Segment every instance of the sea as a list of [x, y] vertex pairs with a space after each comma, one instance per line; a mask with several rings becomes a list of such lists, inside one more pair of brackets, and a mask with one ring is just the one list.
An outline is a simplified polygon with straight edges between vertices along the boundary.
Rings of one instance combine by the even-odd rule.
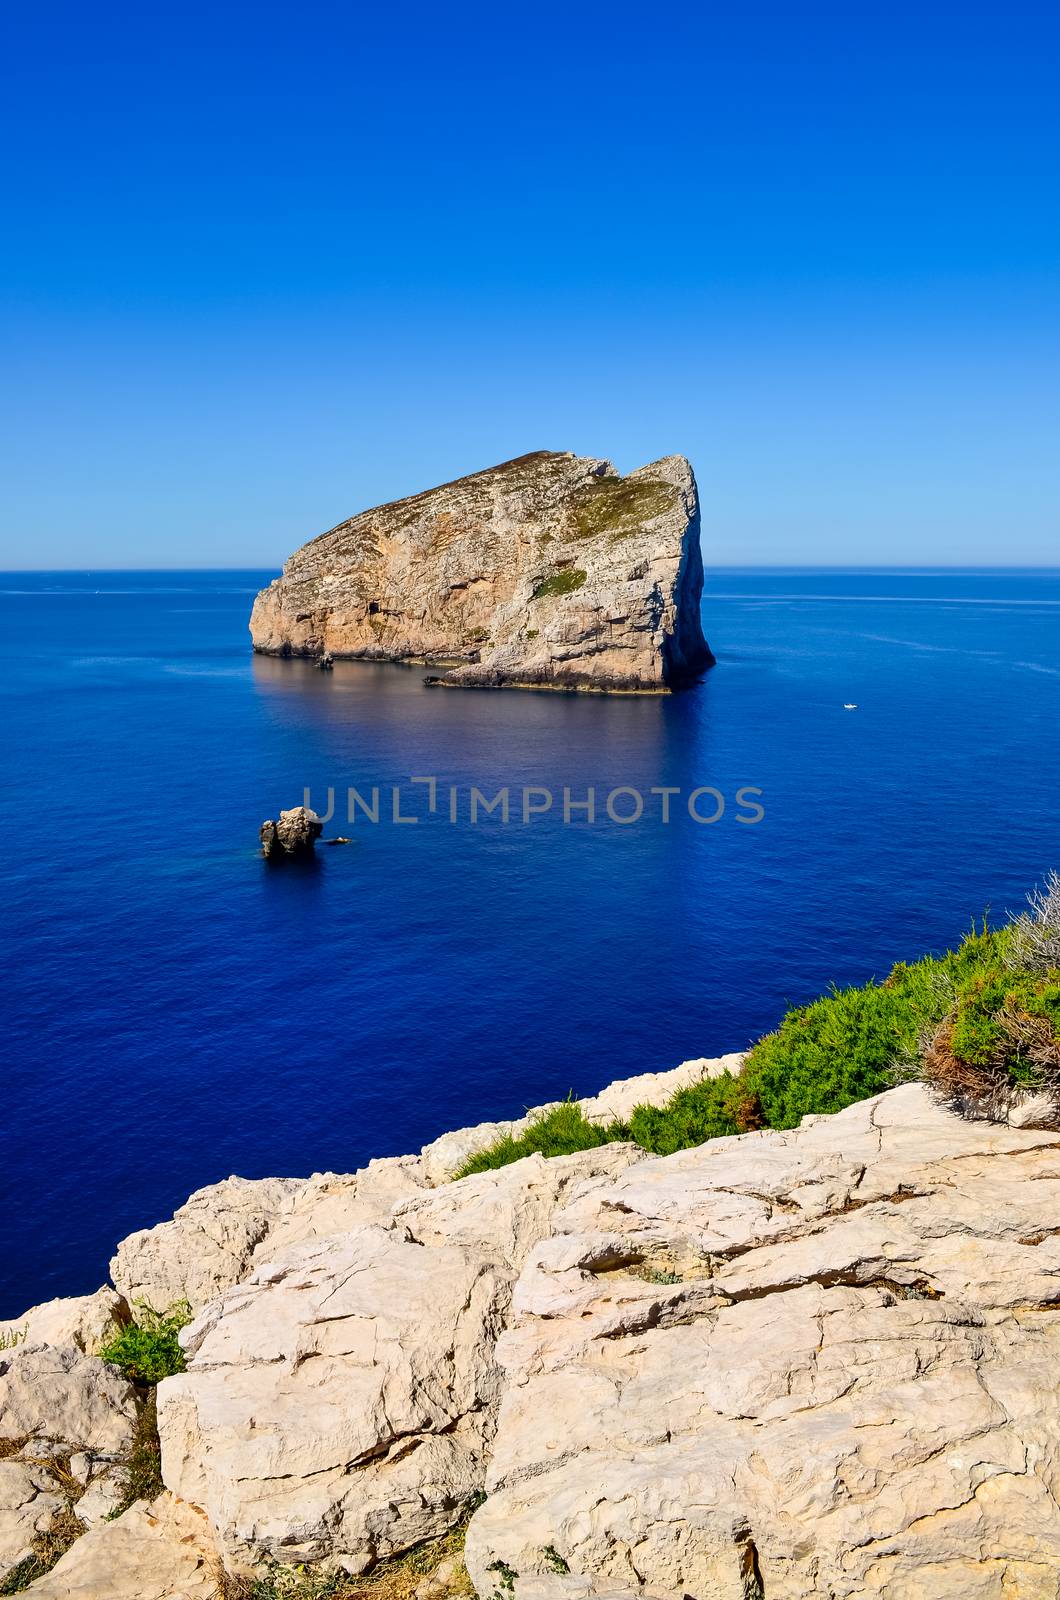
[[[372, 1157], [412, 1151], [444, 1131], [697, 1057], [741, 1049], [822, 990], [884, 975], [894, 961], [953, 944], [975, 920], [1005, 917], [1060, 859], [1060, 570], [710, 570], [702, 610], [717, 664], [694, 689], [666, 698], [426, 688], [423, 667], [338, 662], [329, 674], [304, 661], [254, 657], [246, 628], [252, 599], [271, 571], [0, 573], [4, 775], [0, 840], [3, 964], [0, 1327], [34, 1302], [99, 1287], [119, 1238], [168, 1217], [191, 1191], [225, 1177], [354, 1170]], [[339, 843], [305, 863], [266, 863], [257, 842], [260, 822], [308, 796]]]

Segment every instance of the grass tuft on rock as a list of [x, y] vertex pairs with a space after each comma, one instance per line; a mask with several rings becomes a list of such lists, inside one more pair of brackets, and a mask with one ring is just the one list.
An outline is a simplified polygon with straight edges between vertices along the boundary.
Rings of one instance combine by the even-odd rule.
[[136, 1421], [130, 1450], [121, 1464], [123, 1472], [122, 1494], [118, 1503], [108, 1515], [108, 1520], [116, 1520], [138, 1500], [151, 1501], [165, 1489], [161, 1474], [161, 1450], [157, 1422], [157, 1397], [153, 1388], [147, 1396], [138, 1400]]
[[185, 1368], [184, 1355], [179, 1343], [178, 1333], [191, 1321], [191, 1308], [186, 1302], [179, 1302], [163, 1313], [156, 1312], [142, 1301], [135, 1305], [136, 1318], [120, 1330], [97, 1351], [99, 1358], [119, 1367], [131, 1382], [143, 1385], [155, 1385], [164, 1378], [183, 1372]]
[[137, 1415], [130, 1449], [121, 1464], [124, 1477], [121, 1498], [108, 1520], [117, 1519], [138, 1500], [152, 1501], [163, 1489], [160, 1442], [158, 1433], [156, 1391], [158, 1383], [185, 1370], [185, 1360], [177, 1335], [191, 1321], [191, 1309], [187, 1302], [178, 1302], [160, 1314], [143, 1302], [135, 1303], [136, 1317], [96, 1351], [100, 1358], [119, 1367], [136, 1388]]
[[565, 1101], [537, 1116], [523, 1133], [515, 1137], [505, 1136], [487, 1149], [469, 1158], [455, 1175], [459, 1177], [496, 1169], [533, 1154], [552, 1157], [593, 1148], [629, 1138], [629, 1128], [617, 1122], [605, 1127], [589, 1122], [579, 1104], [571, 1096]]

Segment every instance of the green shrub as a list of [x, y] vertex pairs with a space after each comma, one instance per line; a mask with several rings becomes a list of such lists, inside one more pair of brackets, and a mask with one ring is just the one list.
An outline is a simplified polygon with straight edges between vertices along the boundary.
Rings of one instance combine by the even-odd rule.
[[1048, 1089], [1060, 1098], [1060, 971], [1020, 973], [997, 965], [970, 977], [958, 990], [954, 1004], [925, 1048], [923, 1059], [924, 1076], [953, 1106], [981, 1114], [1002, 1116], [1016, 1089]]
[[787, 1013], [779, 1028], [753, 1046], [740, 1075], [760, 1104], [764, 1126], [791, 1129], [807, 1114], [833, 1113], [893, 1086], [896, 1064], [916, 1061], [924, 1038], [947, 1015], [957, 991], [977, 973], [997, 963], [1007, 939], [1007, 930], [993, 931], [971, 932], [956, 951], [910, 964], [898, 963], [884, 982], [843, 989]]
[[191, 1319], [191, 1311], [186, 1302], [177, 1303], [164, 1313], [158, 1313], [140, 1301], [135, 1308], [137, 1315], [135, 1320], [123, 1328], [96, 1352], [101, 1359], [116, 1364], [132, 1382], [143, 1385], [155, 1385], [164, 1378], [185, 1371], [184, 1357], [178, 1339], [179, 1332]]
[[951, 1036], [953, 1053], [970, 1064], [987, 1065], [1002, 1059], [1010, 1074], [1020, 1080], [1033, 1073], [1034, 1063], [1025, 1045], [1024, 1019], [1036, 1019], [1047, 1024], [1041, 1036], [1056, 1035], [1060, 1025], [1060, 973], [1043, 976], [1013, 973], [1003, 969], [995, 968], [975, 976], [959, 993], [954, 1011]]
[[630, 1134], [634, 1141], [648, 1151], [659, 1154], [668, 1154], [715, 1138], [747, 1132], [762, 1125], [759, 1103], [741, 1078], [726, 1072], [717, 1078], [707, 1079], [680, 1091], [663, 1107], [638, 1106], [631, 1117]]
[[577, 1102], [570, 1098], [535, 1118], [523, 1134], [515, 1138], [506, 1135], [487, 1149], [469, 1158], [455, 1176], [460, 1177], [501, 1167], [535, 1153], [551, 1157], [593, 1148], [628, 1137], [628, 1129], [616, 1123], [606, 1128], [589, 1122]]

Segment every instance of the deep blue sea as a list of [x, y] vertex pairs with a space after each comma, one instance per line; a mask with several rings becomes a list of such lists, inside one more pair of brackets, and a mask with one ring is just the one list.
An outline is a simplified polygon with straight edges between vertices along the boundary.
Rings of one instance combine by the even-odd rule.
[[[708, 573], [703, 621], [719, 663], [696, 689], [668, 699], [426, 690], [421, 668], [338, 663], [333, 671], [250, 655], [246, 618], [265, 572], [0, 575], [0, 650], [3, 654], [3, 1150], [0, 1165], [0, 1322], [49, 1295], [86, 1292], [104, 1281], [112, 1245], [129, 1230], [164, 1219], [193, 1189], [223, 1177], [354, 1169], [372, 1156], [413, 1150], [442, 1131], [641, 1071], [744, 1046], [793, 1003], [959, 938], [973, 916], [1006, 913], [1060, 857], [1057, 734], [1060, 693], [1060, 571], [726, 571]], [[319, 810], [331, 784], [338, 814], [325, 831], [355, 837], [306, 868], [268, 866], [257, 851], [260, 820], [311, 795]], [[618, 786], [645, 797], [640, 821], [613, 823], [604, 804]], [[709, 786], [726, 800], [715, 823], [692, 820], [686, 797]], [[490, 798], [507, 786], [511, 812], [468, 818], [471, 785]], [[345, 819], [348, 786], [379, 800], [380, 822]], [[551, 793], [552, 809], [522, 822], [523, 787]], [[582, 801], [593, 787], [599, 814], [563, 816], [563, 788]], [[735, 800], [740, 787], [761, 789], [762, 821]], [[666, 824], [652, 787], [675, 788]], [[613, 809], [630, 816], [638, 796], [623, 794]], [[701, 817], [718, 811], [716, 797], [698, 796]]]

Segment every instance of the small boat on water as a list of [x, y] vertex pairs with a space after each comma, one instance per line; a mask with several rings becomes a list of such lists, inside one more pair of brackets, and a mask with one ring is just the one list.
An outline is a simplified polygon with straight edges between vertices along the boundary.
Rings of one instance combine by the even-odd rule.
[[844, 709], [851, 711], [859, 708], [857, 703], [844, 703]]

